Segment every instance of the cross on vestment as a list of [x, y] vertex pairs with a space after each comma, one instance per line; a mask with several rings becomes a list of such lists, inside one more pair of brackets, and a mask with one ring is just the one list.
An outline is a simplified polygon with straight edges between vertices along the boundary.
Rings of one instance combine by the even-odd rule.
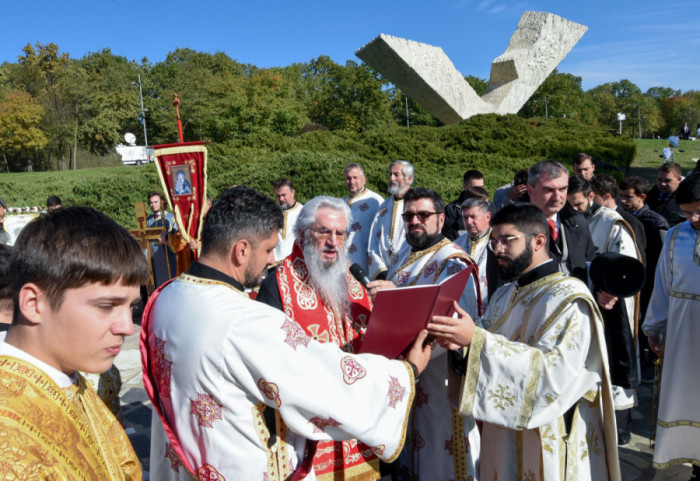
[[163, 232], [163, 227], [155, 227], [151, 228], [147, 227], [147, 216], [144, 202], [134, 204], [138, 228], [129, 230], [129, 231], [137, 240], [148, 259], [150, 277], [149, 286], [149, 292], [155, 288], [155, 284], [152, 257], [152, 242], [158, 242]]

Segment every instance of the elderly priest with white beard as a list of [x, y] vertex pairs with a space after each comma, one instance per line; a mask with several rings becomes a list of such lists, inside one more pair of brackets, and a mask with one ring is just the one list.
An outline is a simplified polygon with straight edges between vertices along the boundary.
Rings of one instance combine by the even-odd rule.
[[[371, 309], [371, 303], [366, 290], [349, 272], [347, 257], [348, 226], [352, 225], [352, 217], [349, 206], [341, 199], [325, 196], [320, 196], [312, 199], [302, 208], [295, 226], [296, 240], [292, 252], [262, 284], [257, 300], [280, 310], [300, 325], [309, 337], [323, 343], [332, 343], [349, 352], [356, 352], [365, 330]], [[314, 460], [314, 470], [319, 480], [334, 479], [341, 475], [347, 478], [372, 480], [379, 479], [379, 460], [373, 449], [354, 440], [341, 441], [323, 441], [319, 443]]]

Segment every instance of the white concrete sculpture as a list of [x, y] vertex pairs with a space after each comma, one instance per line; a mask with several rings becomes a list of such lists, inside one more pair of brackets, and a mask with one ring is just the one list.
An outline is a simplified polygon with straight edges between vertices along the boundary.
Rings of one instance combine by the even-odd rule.
[[446, 125], [453, 124], [477, 114], [486, 113], [504, 114], [517, 112], [586, 32], [587, 27], [550, 13], [526, 11], [521, 18], [505, 52], [493, 61], [488, 87], [480, 98], [440, 47], [382, 34], [356, 51], [356, 55], [393, 83], [430, 113]]

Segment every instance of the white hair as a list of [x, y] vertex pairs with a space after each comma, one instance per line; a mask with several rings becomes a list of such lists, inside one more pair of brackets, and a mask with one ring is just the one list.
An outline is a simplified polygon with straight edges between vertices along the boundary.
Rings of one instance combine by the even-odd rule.
[[352, 215], [349, 206], [342, 199], [329, 196], [317, 196], [306, 203], [302, 208], [296, 222], [294, 229], [297, 239], [302, 239], [302, 232], [306, 231], [312, 226], [315, 221], [316, 214], [319, 209], [323, 207], [327, 207], [337, 211], [343, 212], [346, 222], [347, 229], [349, 229], [352, 223]]

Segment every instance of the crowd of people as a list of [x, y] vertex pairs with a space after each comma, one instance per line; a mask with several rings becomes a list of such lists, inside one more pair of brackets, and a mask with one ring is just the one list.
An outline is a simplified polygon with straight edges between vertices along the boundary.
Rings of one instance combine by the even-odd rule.
[[[276, 201], [247, 186], [235, 186], [221, 193], [206, 212], [197, 259], [183, 271], [167, 242], [179, 230], [160, 193], [150, 192], [148, 226], [162, 228], [163, 234], [151, 242], [150, 267], [138, 242], [114, 221], [89, 207], [58, 207], [26, 225], [13, 248], [0, 246], [0, 313], [6, 330], [0, 338], [0, 479], [141, 479], [140, 465], [118, 420], [118, 404], [106, 405], [118, 390], [113, 362], [125, 337], [133, 333], [132, 306], [140, 301], [140, 286], [153, 281], [159, 286], [145, 305], [141, 328], [144, 386], [153, 404], [149, 479], [374, 480], [386, 475], [398, 480], [621, 480], [618, 446], [630, 442], [630, 411], [637, 403], [636, 389], [652, 365], [662, 365], [654, 466], [661, 469], [675, 463], [693, 463], [693, 479], [700, 479], [700, 389], [692, 370], [699, 355], [693, 347], [700, 334], [696, 321], [700, 300], [700, 172], [684, 177], [679, 165], [668, 161], [659, 168], [655, 187], [633, 175], [618, 183], [612, 175], [598, 173], [592, 156], [580, 154], [573, 159], [573, 174], [559, 162], [543, 161], [515, 174], [513, 181], [488, 196], [481, 171], [467, 170], [459, 198], [447, 203], [433, 188], [413, 186], [416, 173], [410, 161], [397, 160], [388, 167], [388, 198], [367, 188], [362, 165], [350, 163], [343, 172], [347, 198], [320, 196], [299, 204], [292, 181], [283, 177], [273, 185]], [[425, 326], [398, 360], [363, 352], [363, 339], [382, 291], [438, 284], [468, 268], [470, 275], [462, 294], [453, 300], [454, 315], [423, 319]], [[394, 320], [397, 333], [412, 313], [410, 305]]]

